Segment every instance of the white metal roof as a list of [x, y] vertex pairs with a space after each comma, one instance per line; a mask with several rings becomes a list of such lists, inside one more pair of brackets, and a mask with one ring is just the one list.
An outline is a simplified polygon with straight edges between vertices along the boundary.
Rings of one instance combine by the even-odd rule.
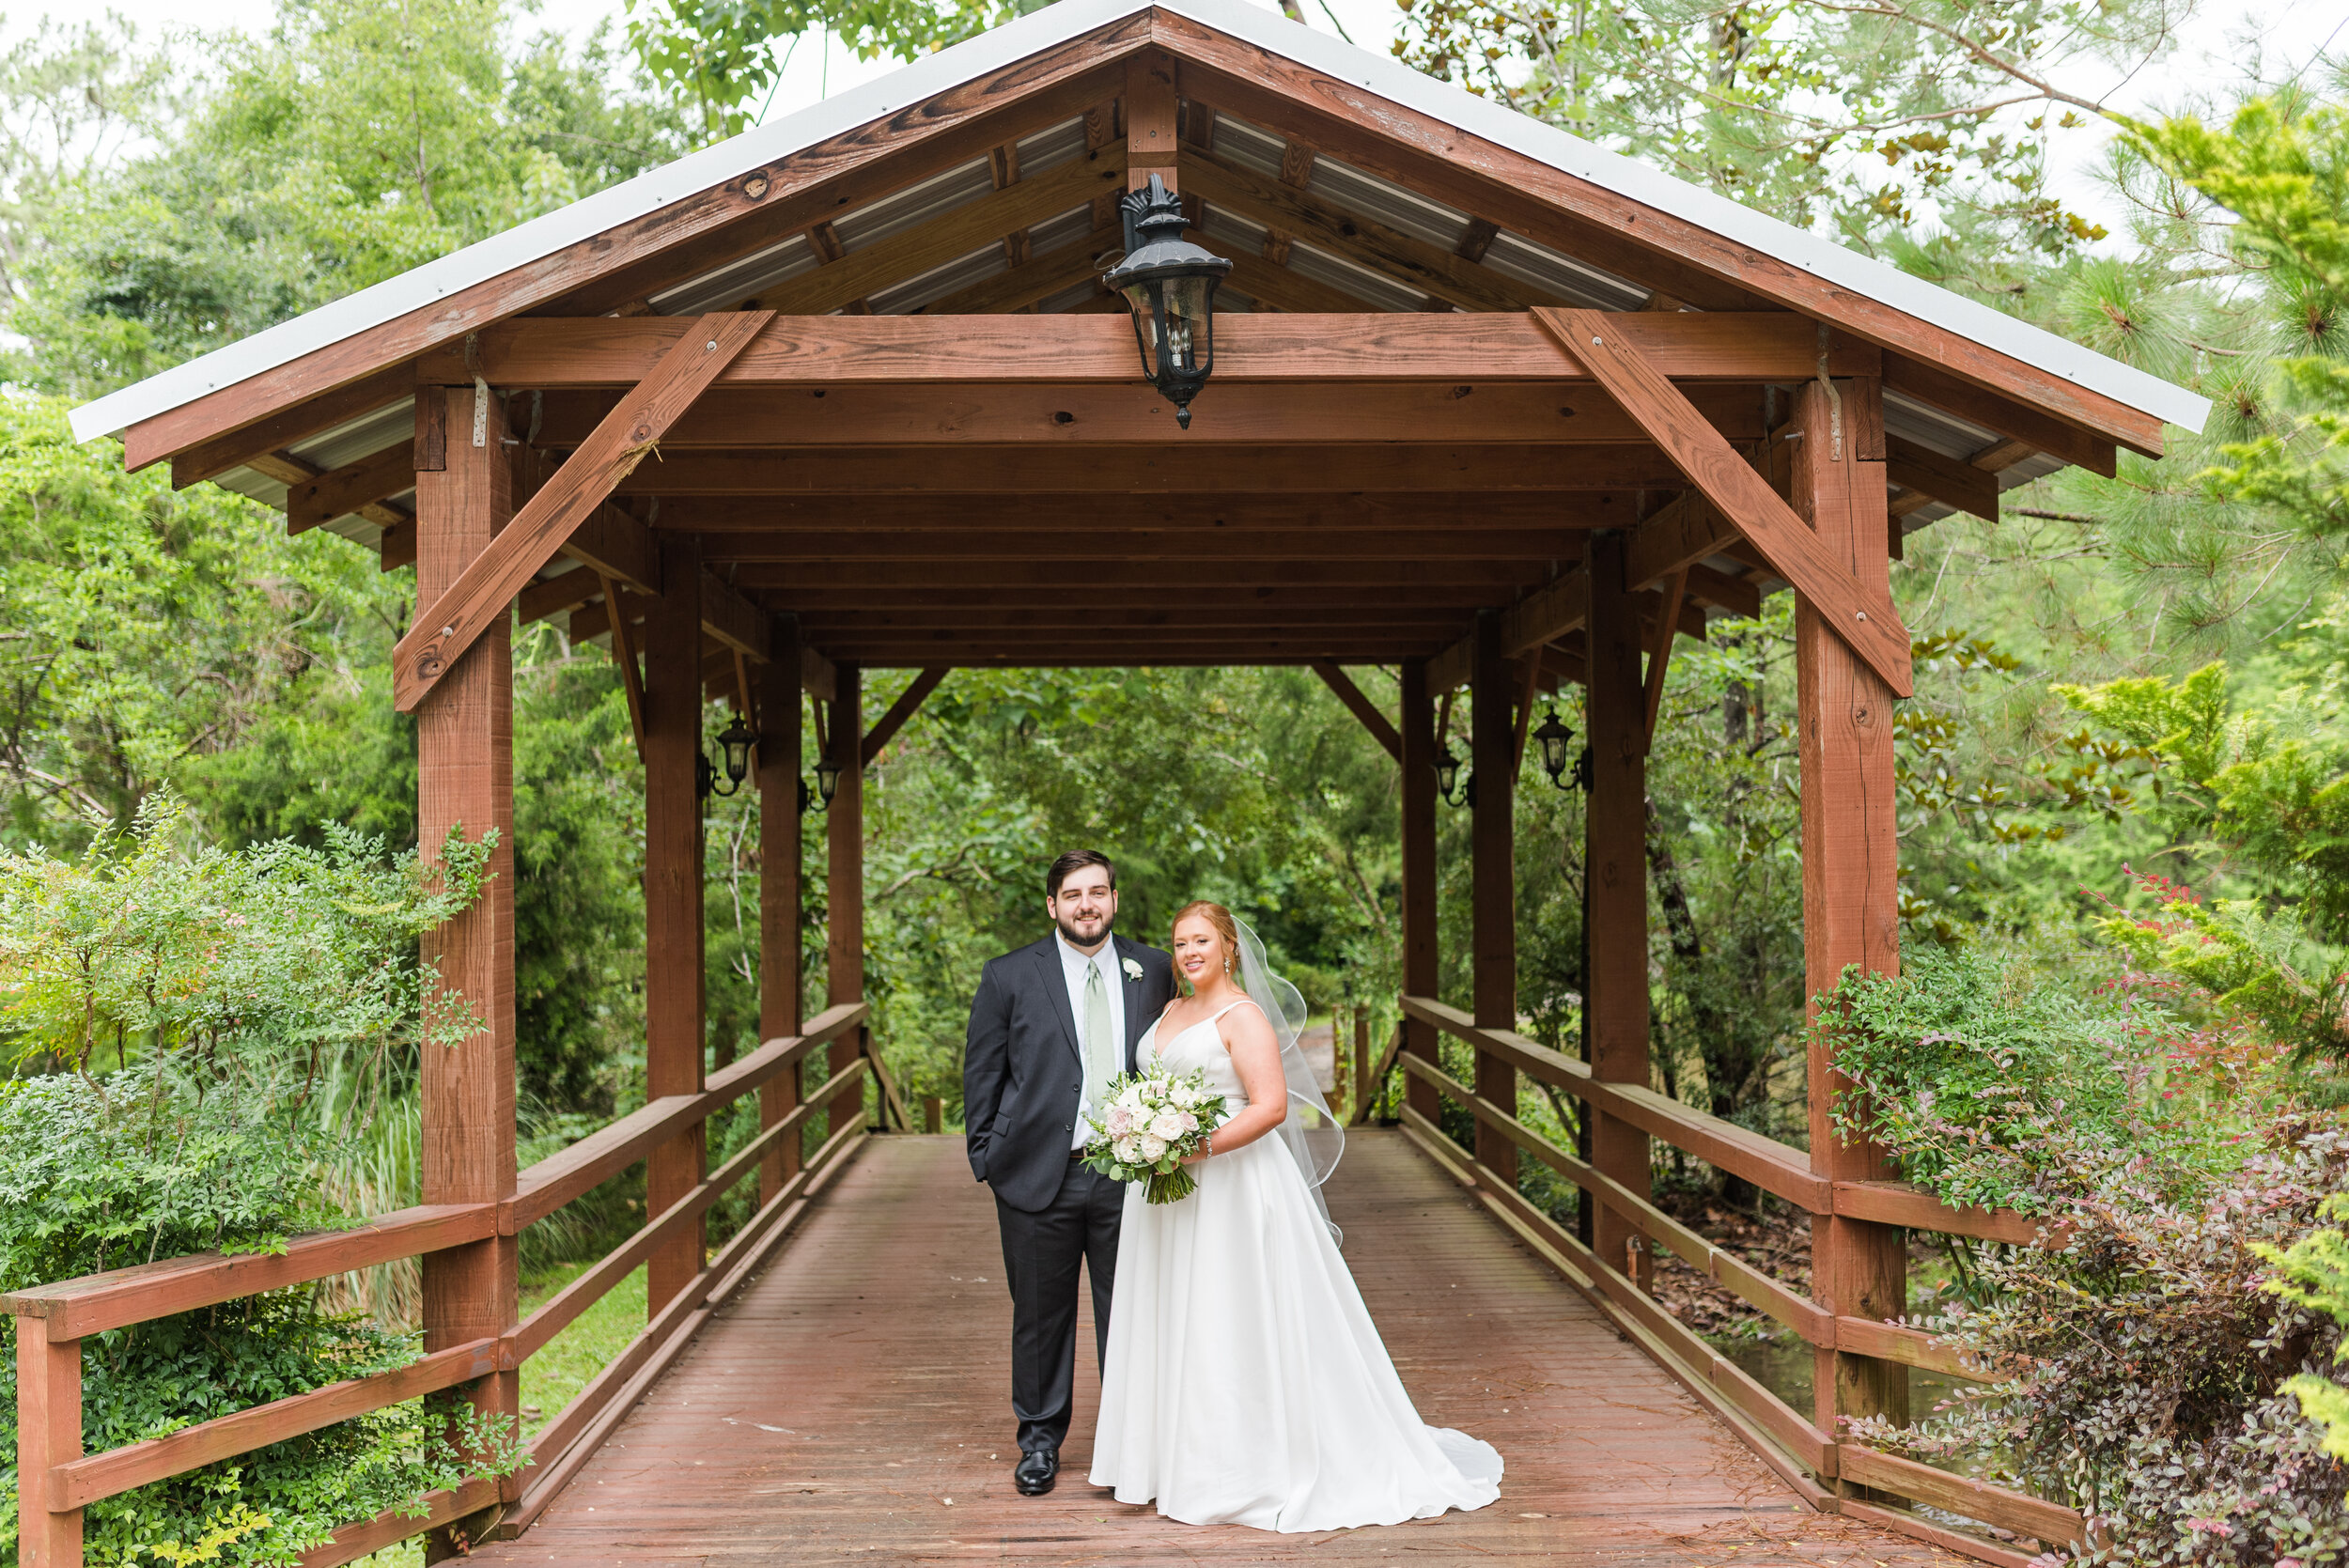
[[1156, 7], [1341, 80], [1655, 209], [1668, 212], [1850, 290], [2061, 377], [2136, 410], [2199, 432], [2210, 404], [2191, 392], [1528, 116], [1241, 0], [1065, 0], [814, 106], [757, 128], [85, 405], [70, 415], [77, 440], [118, 431], [389, 321], [702, 191], [1059, 44]]

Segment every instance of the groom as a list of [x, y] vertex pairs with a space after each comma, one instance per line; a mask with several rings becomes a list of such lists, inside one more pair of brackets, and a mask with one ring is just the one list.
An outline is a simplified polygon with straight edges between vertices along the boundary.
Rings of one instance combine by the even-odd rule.
[[1020, 1454], [1013, 1475], [1019, 1492], [1034, 1497], [1052, 1490], [1072, 1412], [1080, 1262], [1090, 1271], [1098, 1356], [1105, 1357], [1124, 1187], [1078, 1162], [1088, 1117], [1103, 1107], [1107, 1084], [1133, 1067], [1135, 1044], [1173, 997], [1172, 960], [1165, 952], [1111, 935], [1117, 904], [1113, 864], [1100, 852], [1081, 849], [1059, 856], [1048, 872], [1046, 909], [1056, 928], [1052, 936], [988, 962], [972, 1005], [966, 1044], [964, 1099], [969, 1157], [975, 1176], [994, 1190], [1013, 1307], [1013, 1399]]

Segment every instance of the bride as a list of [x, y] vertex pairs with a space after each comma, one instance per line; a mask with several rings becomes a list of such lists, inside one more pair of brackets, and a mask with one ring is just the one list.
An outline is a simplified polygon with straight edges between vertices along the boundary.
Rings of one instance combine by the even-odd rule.
[[1137, 1065], [1183, 1075], [1201, 1068], [1226, 1102], [1228, 1117], [1191, 1165], [1198, 1190], [1174, 1203], [1147, 1205], [1139, 1182], [1125, 1196], [1091, 1481], [1128, 1503], [1155, 1501], [1161, 1515], [1191, 1524], [1234, 1523], [1289, 1533], [1397, 1522], [1485, 1506], [1497, 1498], [1502, 1460], [1487, 1443], [1420, 1421], [1338, 1250], [1317, 1187], [1334, 1165], [1344, 1139], [1295, 1043], [1304, 1006], [1294, 988], [1269, 975], [1260, 942], [1221, 906], [1198, 901], [1176, 915], [1172, 946], [1176, 970], [1190, 984], [1137, 1045]]

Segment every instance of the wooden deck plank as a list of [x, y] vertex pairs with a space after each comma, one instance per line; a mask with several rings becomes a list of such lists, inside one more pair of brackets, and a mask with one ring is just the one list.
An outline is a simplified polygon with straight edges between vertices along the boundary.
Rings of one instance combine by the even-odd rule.
[[1776, 1564], [1957, 1564], [1965, 1560], [1850, 1521], [1811, 1514], [1756, 1459], [1396, 1134], [1357, 1131], [1330, 1194], [1350, 1263], [1423, 1416], [1493, 1440], [1509, 1465], [1501, 1501], [1483, 1511], [1388, 1529], [1292, 1536], [1172, 1524], [1085, 1484], [1097, 1379], [1081, 1357], [1078, 1416], [1056, 1492], [1033, 1500], [1013, 1492], [1007, 1358], [1009, 1313], [991, 1200], [969, 1176], [958, 1137], [877, 1139], [764, 1276], [746, 1285], [525, 1538], [476, 1549], [474, 1560], [493, 1564], [944, 1562], [983, 1559], [1037, 1564], [1392, 1560], [1392, 1554], [1651, 1564], [1715, 1561], [1733, 1549], [1740, 1568]]

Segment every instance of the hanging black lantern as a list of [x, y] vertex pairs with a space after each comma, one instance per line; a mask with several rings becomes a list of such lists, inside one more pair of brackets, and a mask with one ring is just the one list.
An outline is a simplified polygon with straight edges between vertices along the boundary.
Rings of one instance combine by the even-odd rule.
[[815, 768], [817, 789], [823, 809], [828, 810], [833, 800], [842, 770], [840, 765], [829, 755], [818, 761]]
[[717, 738], [722, 751], [723, 774], [728, 783], [725, 787], [718, 787], [720, 769], [706, 754], [697, 753], [697, 793], [701, 798], [730, 797], [738, 793], [749, 771], [750, 753], [755, 738], [740, 716], [737, 715]]
[[1106, 287], [1127, 297], [1145, 375], [1158, 391], [1175, 404], [1178, 426], [1187, 429], [1190, 422], [1190, 402], [1204, 387], [1213, 367], [1213, 294], [1234, 264], [1181, 238], [1187, 225], [1179, 199], [1154, 173], [1144, 190], [1129, 193], [1121, 202], [1127, 255], [1101, 281]]
[[1554, 786], [1563, 790], [1570, 787], [1566, 776], [1572, 762], [1568, 753], [1574, 734], [1558, 717], [1553, 706], [1548, 710], [1543, 723], [1534, 730], [1532, 737], [1540, 745], [1541, 767]]
[[1438, 779], [1439, 794], [1448, 804], [1455, 806], [1462, 805], [1468, 797], [1458, 792], [1461, 761], [1447, 746], [1437, 754], [1434, 765]]

